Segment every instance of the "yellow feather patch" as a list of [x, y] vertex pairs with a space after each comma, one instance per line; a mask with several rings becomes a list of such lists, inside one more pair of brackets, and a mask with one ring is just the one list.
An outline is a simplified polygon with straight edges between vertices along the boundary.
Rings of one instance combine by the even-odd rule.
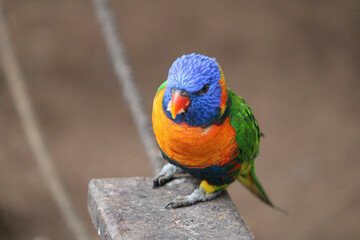
[[227, 90], [225, 80], [224, 74], [222, 70], [219, 65], [219, 67], [221, 75], [221, 77], [219, 81], [219, 83], [221, 86], [222, 91], [221, 96], [220, 106], [221, 110], [221, 116], [225, 111], [228, 97], [227, 96]]
[[200, 185], [199, 188], [201, 188], [205, 190], [206, 194], [209, 194], [217, 191], [226, 189], [228, 186], [228, 184], [226, 184], [218, 186], [211, 185], [205, 180], [203, 180]]

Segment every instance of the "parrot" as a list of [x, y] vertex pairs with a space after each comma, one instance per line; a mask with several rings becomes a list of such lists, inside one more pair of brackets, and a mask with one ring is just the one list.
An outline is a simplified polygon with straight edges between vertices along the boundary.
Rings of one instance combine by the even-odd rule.
[[189, 174], [193, 177], [201, 180], [200, 185], [190, 194], [186, 196], [179, 196], [166, 204], [165, 208], [177, 208], [192, 205], [199, 202], [212, 200], [224, 192], [230, 184], [237, 180], [260, 199], [272, 207], [277, 208], [269, 199], [255, 173], [254, 159], [258, 156], [261, 131], [252, 111], [243, 98], [226, 87], [224, 73], [215, 59], [201, 54], [192, 53], [177, 58], [169, 69], [167, 80], [161, 84], [157, 91], [153, 102], [152, 117], [153, 130], [157, 144], [163, 157], [168, 163], [164, 165], [158, 175], [153, 178], [152, 182], [153, 188], [162, 186], [173, 179], [174, 174], [182, 172]]

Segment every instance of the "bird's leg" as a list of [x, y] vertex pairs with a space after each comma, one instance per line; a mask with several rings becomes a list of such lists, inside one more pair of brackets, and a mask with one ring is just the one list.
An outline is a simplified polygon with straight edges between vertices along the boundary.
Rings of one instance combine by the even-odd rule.
[[198, 188], [195, 189], [192, 194], [185, 196], [179, 196], [166, 204], [165, 208], [169, 207], [174, 208], [182, 207], [192, 205], [197, 202], [204, 201], [208, 201], [213, 199], [222, 194], [225, 189], [227, 188], [228, 184], [217, 186], [210, 185], [206, 180], [203, 180]]
[[184, 170], [178, 167], [176, 169], [176, 174], [183, 174], [186, 172]]
[[180, 173], [180, 172], [177, 168], [177, 167], [169, 163], [165, 164], [162, 169], [157, 176], [153, 178], [152, 182], [154, 183], [152, 184], [153, 188], [155, 188], [161, 186], [170, 181], [173, 177], [175, 173]]

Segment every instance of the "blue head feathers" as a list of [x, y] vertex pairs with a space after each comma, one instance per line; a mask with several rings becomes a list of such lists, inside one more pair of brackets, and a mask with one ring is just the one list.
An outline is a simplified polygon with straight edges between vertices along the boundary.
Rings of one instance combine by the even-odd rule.
[[[163, 108], [167, 116], [175, 122], [178, 123], [184, 122], [191, 126], [204, 126], [212, 124], [219, 119], [221, 110], [220, 107], [222, 88], [219, 82], [221, 75], [219, 65], [214, 58], [210, 58], [203, 55], [193, 53], [188, 55], [184, 55], [176, 60], [170, 68], [163, 100]], [[170, 111], [168, 109], [168, 105], [172, 98], [172, 94], [175, 91], [182, 91], [190, 100], [190, 104], [185, 112], [177, 114], [176, 118], [172, 119]]]

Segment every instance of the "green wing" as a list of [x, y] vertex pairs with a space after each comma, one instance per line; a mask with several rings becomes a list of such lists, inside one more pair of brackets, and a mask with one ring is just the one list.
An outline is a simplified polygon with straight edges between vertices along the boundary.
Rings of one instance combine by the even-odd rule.
[[242, 165], [238, 180], [248, 189], [255, 195], [263, 201], [269, 205], [285, 213], [285, 211], [273, 205], [273, 204], [268, 197], [265, 192], [262, 186], [255, 173], [254, 159], [258, 155], [259, 151], [259, 144], [261, 133], [257, 122], [250, 108], [246, 103], [244, 99], [237, 95], [228, 88], [228, 94], [231, 99], [230, 116], [231, 117], [230, 122], [234, 128], [237, 134], [236, 139], [239, 149], [239, 158]]
[[244, 99], [237, 95], [232, 91], [228, 88], [228, 95], [231, 99], [230, 116], [231, 118], [230, 123], [234, 128], [236, 132], [236, 140], [240, 150], [239, 159], [240, 157], [241, 162], [247, 162], [252, 160], [258, 155], [259, 147], [259, 142], [261, 133], [257, 122], [250, 108], [246, 103]]
[[167, 81], [165, 81], [165, 82], [161, 84], [156, 93], [156, 94], [161, 90], [165, 88], [167, 84]]

